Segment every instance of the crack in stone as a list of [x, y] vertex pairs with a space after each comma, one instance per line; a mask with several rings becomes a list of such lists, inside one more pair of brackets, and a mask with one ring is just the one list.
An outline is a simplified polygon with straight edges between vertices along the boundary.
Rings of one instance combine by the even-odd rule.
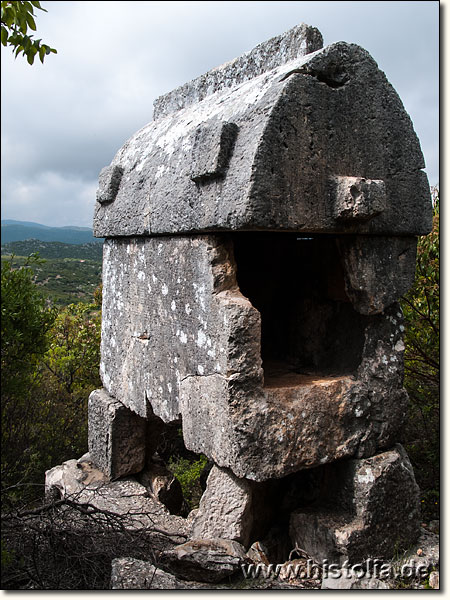
[[278, 82], [283, 82], [292, 75], [297, 74], [307, 75], [316, 78], [319, 82], [324, 83], [329, 87], [336, 89], [337, 88], [344, 87], [350, 80], [348, 74], [343, 71], [341, 72], [337, 71], [333, 72], [321, 72], [313, 70], [307, 70], [304, 68], [296, 68], [283, 75]]

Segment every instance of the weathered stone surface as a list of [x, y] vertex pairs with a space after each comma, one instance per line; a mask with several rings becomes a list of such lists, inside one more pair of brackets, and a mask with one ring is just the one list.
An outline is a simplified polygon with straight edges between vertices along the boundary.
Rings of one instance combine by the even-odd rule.
[[430, 573], [429, 580], [429, 584], [432, 589], [440, 589], [439, 582], [439, 571], [432, 571], [434, 572]]
[[107, 476], [112, 479], [136, 473], [143, 469], [145, 461], [145, 450], [146, 424], [144, 420], [130, 410], [120, 402], [108, 395], [104, 389], [92, 391], [88, 403], [89, 425], [89, 432], [88, 436], [89, 450], [93, 460]]
[[250, 483], [244, 479], [239, 479], [228, 470], [213, 466], [207, 481], [207, 487], [201, 499], [199, 509], [193, 522], [192, 537], [199, 539], [206, 539], [223, 538], [240, 542], [244, 547], [248, 546], [253, 525], [252, 488]]
[[173, 537], [174, 541], [181, 541], [189, 536], [190, 526], [184, 518], [175, 515], [171, 515], [165, 506], [154, 498], [142, 484], [132, 477], [125, 478], [111, 482], [100, 478], [87, 482], [87, 477], [82, 468], [77, 466], [77, 460], [70, 460], [46, 472], [46, 489], [51, 493], [52, 488], [57, 488], [61, 497], [68, 497], [82, 504], [87, 503], [102, 510], [105, 510], [123, 517], [122, 525], [132, 530], [145, 529], [152, 531], [162, 531]]
[[122, 167], [115, 165], [103, 168], [99, 176], [99, 186], [97, 192], [97, 201], [101, 204], [113, 202], [117, 194], [119, 188], [123, 173]]
[[241, 570], [241, 566], [249, 561], [245, 554], [245, 550], [242, 545], [235, 541], [217, 538], [215, 539], [193, 539], [161, 554], [160, 559], [167, 569], [183, 579], [208, 582], [219, 582]]
[[[247, 312], [252, 310], [250, 303], [237, 293], [233, 295], [230, 290], [237, 287], [228, 247], [213, 237], [203, 236], [197, 239], [192, 237], [112, 240], [107, 240], [104, 245], [103, 276], [105, 291], [102, 318], [102, 339], [100, 372], [104, 386], [109, 393], [143, 418], [154, 414], [167, 422], [180, 419], [179, 395], [181, 379], [197, 375], [207, 377], [215, 373], [226, 375], [228, 370], [237, 369], [229, 358], [228, 343], [230, 326], [226, 324], [227, 314], [234, 303], [248, 307]], [[253, 352], [245, 363], [239, 356], [236, 360], [256, 371], [261, 367]]]
[[402, 564], [412, 564], [415, 568], [422, 567], [429, 572], [439, 567], [440, 563], [440, 550], [439, 535], [431, 532], [421, 527], [420, 536], [415, 544], [396, 561], [395, 566], [398, 566]]
[[356, 310], [363, 314], [376, 314], [381, 312], [408, 291], [414, 282], [417, 242], [416, 238], [407, 237], [397, 238], [358, 236], [354, 238], [342, 237], [338, 242], [344, 267], [346, 291]]
[[134, 590], [140, 590], [151, 589], [160, 590], [183, 589], [212, 589], [208, 584], [198, 582], [182, 580], [169, 573], [159, 568], [155, 567], [152, 563], [132, 558], [125, 557], [112, 560], [111, 583], [111, 589]]
[[370, 560], [365, 563], [355, 565], [355, 568], [327, 569], [322, 580], [322, 589], [397, 589], [401, 588], [418, 589], [423, 589], [422, 581], [429, 575], [429, 586], [433, 581], [433, 574], [439, 574], [434, 569], [439, 568], [439, 540], [438, 536], [422, 528], [419, 539], [405, 551], [400, 557], [396, 554], [392, 560], [374, 561]]
[[[269, 55], [257, 69], [262, 74], [242, 73], [240, 82], [228, 87], [236, 78], [219, 69], [167, 96], [159, 102], [158, 117], [134, 135], [115, 156], [107, 172], [103, 170], [94, 222], [94, 233], [100, 237], [247, 230], [258, 230], [399, 235], [427, 234], [431, 227], [431, 202], [421, 149], [410, 120], [397, 94], [368, 53], [356, 45], [340, 42], [301, 57], [295, 47], [280, 58]], [[337, 181], [353, 177], [360, 189], [364, 179], [367, 201], [358, 201], [349, 211]], [[226, 124], [233, 124], [237, 133], [234, 144], [224, 144], [223, 165], [217, 164]], [[115, 181], [118, 169], [123, 173], [116, 193]], [[198, 155], [198, 139], [204, 139], [201, 160]], [[192, 166], [204, 164], [192, 178]], [[210, 82], [224, 77], [223, 84]]]
[[45, 494], [48, 499], [54, 500], [79, 494], [86, 486], [95, 487], [103, 485], [109, 481], [108, 477], [93, 464], [88, 455], [85, 455], [78, 461], [74, 459], [66, 461], [60, 465], [54, 467], [45, 473]]
[[383, 212], [386, 208], [386, 193], [384, 181], [378, 180], [372, 180], [359, 177], [353, 177], [337, 176], [330, 179], [330, 184], [334, 187], [333, 192], [335, 199], [335, 204], [334, 206], [336, 219], [348, 221], [363, 221], [368, 220]]
[[390, 589], [390, 585], [387, 582], [367, 574], [360, 577], [357, 576], [350, 571], [343, 568], [341, 571], [336, 573], [340, 577], [334, 576], [328, 576], [323, 578], [322, 581], [321, 589], [332, 590], [363, 589]]
[[[198, 452], [204, 452], [222, 466], [229, 466], [237, 476], [258, 480], [282, 476], [302, 468], [315, 466], [348, 456], [368, 456], [394, 442], [399, 428], [406, 416], [407, 396], [401, 387], [403, 347], [400, 341], [398, 307], [373, 318], [366, 328], [366, 341], [359, 370], [355, 376], [300, 375], [295, 373], [284, 373], [280, 379], [266, 379], [264, 387], [259, 387], [251, 380], [241, 381], [237, 378], [227, 381], [217, 376], [208, 378], [192, 377], [183, 380], [181, 388], [181, 401], [184, 437], [189, 448]], [[384, 330], [390, 335], [375, 337]]]
[[[218, 122], [213, 120], [210, 127], [207, 122], [203, 124], [198, 128], [194, 137], [193, 146], [193, 167], [190, 176], [193, 181], [197, 183], [210, 181], [210, 180], [224, 177], [233, 151], [234, 145], [238, 131], [237, 125], [233, 123]], [[205, 153], [205, 147], [210, 147], [210, 153]], [[214, 144], [210, 143], [213, 138]]]
[[158, 98], [154, 104], [154, 120], [158, 119], [189, 105], [201, 101], [207, 96], [219, 92], [260, 75], [267, 71], [322, 48], [323, 42], [321, 33], [315, 28], [303, 23], [286, 32], [262, 43], [249, 52], [212, 70], [192, 81]]
[[[235, 475], [260, 481], [349, 456], [368, 456], [393, 444], [406, 415], [407, 396], [402, 387], [404, 343], [401, 311], [395, 302], [379, 315], [363, 316], [353, 308], [345, 292], [343, 276], [330, 267], [338, 254], [334, 246], [318, 241], [316, 250], [297, 250], [303, 244], [290, 237], [283, 243], [281, 234], [272, 245], [267, 238], [254, 238], [257, 255], [245, 261], [242, 256], [250, 251], [241, 237], [224, 240], [218, 236], [107, 240], [104, 253], [101, 376], [107, 392], [142, 417], [156, 415], [167, 423], [182, 418], [185, 445], [195, 452], [204, 453], [219, 466], [231, 468]], [[302, 259], [315, 272], [299, 272], [298, 287], [285, 288], [291, 271]], [[280, 365], [262, 359], [264, 352], [279, 352]], [[267, 292], [266, 280], [269, 276], [277, 284], [280, 271], [279, 287]], [[381, 303], [385, 302], [385, 287], [376, 290]], [[264, 253], [276, 256], [274, 262], [267, 262]], [[324, 281], [313, 286], [319, 272]]]
[[343, 461], [330, 466], [334, 471], [335, 481], [328, 488], [328, 498], [323, 498], [321, 505], [307, 510], [301, 509], [291, 514], [290, 533], [293, 544], [304, 550], [317, 561], [327, 560], [342, 565], [347, 559], [350, 564], [363, 562], [368, 559], [391, 559], [397, 551], [410, 547], [419, 537], [419, 491], [409, 459], [401, 446], [397, 445], [394, 449], [366, 459]]
[[181, 509], [183, 501], [183, 495], [180, 483], [164, 464], [153, 462], [147, 464], [145, 470], [140, 473], [139, 478], [140, 483], [145, 486], [158, 501], [165, 505], [172, 514], [177, 514]]

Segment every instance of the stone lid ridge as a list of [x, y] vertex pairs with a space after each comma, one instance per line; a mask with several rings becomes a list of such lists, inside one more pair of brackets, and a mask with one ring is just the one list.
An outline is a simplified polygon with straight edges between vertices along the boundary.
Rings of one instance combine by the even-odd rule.
[[153, 121], [158, 119], [192, 104], [199, 102], [209, 95], [251, 79], [297, 58], [315, 52], [323, 47], [323, 39], [319, 30], [303, 23], [282, 34], [260, 44], [253, 49], [191, 81], [156, 99], [154, 103]]

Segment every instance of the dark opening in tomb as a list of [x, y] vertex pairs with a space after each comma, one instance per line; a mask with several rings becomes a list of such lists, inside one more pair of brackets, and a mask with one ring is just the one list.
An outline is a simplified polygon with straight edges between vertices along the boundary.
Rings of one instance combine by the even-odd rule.
[[255, 232], [251, 233], [238, 233], [233, 236], [238, 285], [241, 291], [261, 314], [261, 349], [265, 382], [267, 387], [280, 387], [301, 385], [313, 377], [339, 376], [352, 374], [360, 364], [364, 341], [364, 329], [367, 318], [355, 311], [345, 292], [343, 272], [335, 237], [327, 236], [303, 236], [289, 233]]

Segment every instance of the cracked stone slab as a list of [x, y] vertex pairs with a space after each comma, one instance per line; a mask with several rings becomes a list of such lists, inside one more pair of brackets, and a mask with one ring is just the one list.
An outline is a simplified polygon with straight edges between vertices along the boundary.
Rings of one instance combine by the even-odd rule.
[[180, 578], [185, 579], [212, 583], [219, 582], [236, 573], [241, 571], [241, 566], [246, 564], [248, 560], [242, 545], [235, 541], [226, 539], [216, 538], [212, 539], [192, 539], [187, 542], [162, 553], [159, 558], [166, 567]]
[[192, 525], [192, 537], [206, 539], [223, 538], [240, 542], [244, 547], [248, 546], [253, 525], [254, 514], [252, 509], [253, 491], [250, 482], [236, 477], [228, 469], [222, 469], [214, 465], [208, 477], [206, 489], [201, 499], [199, 508]]
[[[214, 69], [204, 76], [157, 101], [156, 118], [127, 141], [101, 175], [94, 220], [94, 234], [101, 237], [249, 230], [289, 231], [391, 235], [421, 235], [431, 231], [432, 219], [430, 192], [420, 145], [400, 98], [368, 52], [356, 45], [340, 42], [321, 48], [312, 44], [305, 55], [295, 39], [295, 32], [288, 32], [281, 41], [267, 45], [267, 53], [259, 67], [250, 60], [251, 53], [224, 69]], [[233, 126], [233, 140], [223, 133]], [[281, 47], [285, 48], [280, 61], [278, 54]]]

